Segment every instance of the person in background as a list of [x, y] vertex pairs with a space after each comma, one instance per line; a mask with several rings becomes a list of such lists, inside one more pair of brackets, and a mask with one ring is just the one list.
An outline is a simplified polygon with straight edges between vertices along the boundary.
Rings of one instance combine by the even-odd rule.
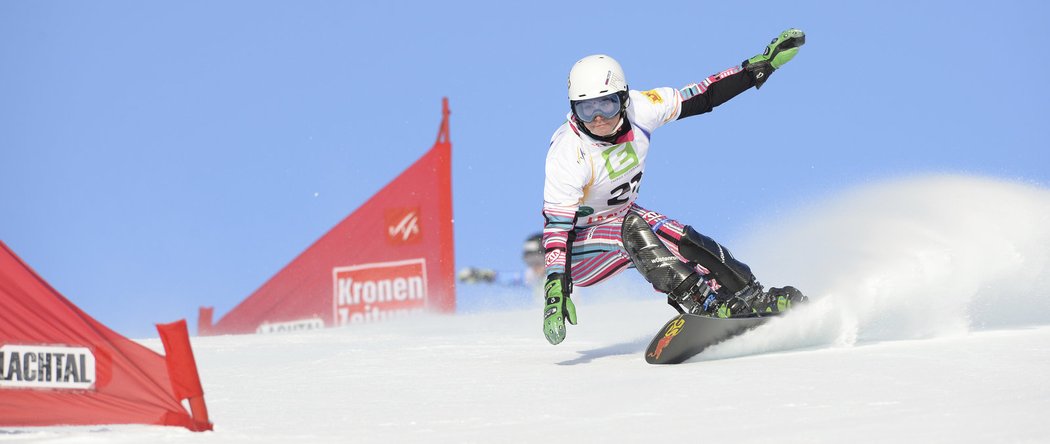
[[525, 266], [522, 270], [514, 271], [498, 271], [486, 268], [466, 267], [461, 269], [457, 274], [458, 281], [465, 284], [485, 283], [513, 287], [526, 287], [534, 290], [538, 295], [542, 296], [542, 285], [544, 281], [544, 252], [542, 246], [542, 233], [535, 233], [527, 238], [523, 243], [522, 258]]

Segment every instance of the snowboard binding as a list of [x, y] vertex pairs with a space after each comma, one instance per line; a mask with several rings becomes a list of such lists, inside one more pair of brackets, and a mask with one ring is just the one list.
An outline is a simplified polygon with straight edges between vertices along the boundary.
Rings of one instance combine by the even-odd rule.
[[722, 301], [715, 300], [710, 302], [713, 307], [708, 307], [705, 303], [705, 311], [716, 317], [724, 318], [731, 317], [745, 317], [777, 315], [791, 308], [794, 304], [807, 302], [808, 298], [793, 286], [773, 287], [764, 292], [760, 282], [753, 281], [739, 292]]
[[683, 294], [677, 295], [673, 292], [668, 294], [668, 304], [675, 308], [679, 313], [722, 318], [739, 317], [748, 317], [777, 315], [792, 308], [793, 304], [804, 303], [809, 299], [793, 286], [773, 287], [764, 292], [760, 283], [753, 281], [742, 290], [727, 297], [722, 297], [716, 292], [712, 291], [709, 284], [701, 277], [696, 284], [690, 288]]

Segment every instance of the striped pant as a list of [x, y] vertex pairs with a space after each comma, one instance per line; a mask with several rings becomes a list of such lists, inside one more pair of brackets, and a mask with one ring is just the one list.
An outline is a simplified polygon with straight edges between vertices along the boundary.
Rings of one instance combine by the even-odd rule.
[[[618, 274], [626, 268], [634, 268], [631, 260], [624, 248], [621, 235], [621, 226], [623, 218], [621, 217], [610, 222], [592, 226], [574, 229], [575, 237], [571, 249], [571, 278], [574, 285], [584, 287], [602, 282]], [[678, 246], [685, 227], [676, 220], [670, 219], [664, 215], [643, 208], [633, 203], [629, 211], [638, 214], [648, 223], [662, 243], [681, 261], [689, 262], [679, 254]], [[697, 265], [697, 270], [704, 275], [708, 271]]]

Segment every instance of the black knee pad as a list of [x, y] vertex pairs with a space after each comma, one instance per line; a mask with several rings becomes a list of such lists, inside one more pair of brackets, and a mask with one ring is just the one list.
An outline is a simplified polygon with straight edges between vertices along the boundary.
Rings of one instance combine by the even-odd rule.
[[699, 274], [678, 259], [657, 237], [642, 217], [630, 212], [623, 220], [621, 232], [624, 247], [635, 266], [657, 291], [678, 296], [696, 284], [699, 279]]
[[691, 226], [686, 226], [682, 237], [678, 244], [679, 252], [683, 257], [700, 265], [709, 271], [708, 279], [714, 278], [731, 293], [738, 292], [755, 279], [748, 265], [735, 259], [729, 251], [712, 239], [695, 231]]

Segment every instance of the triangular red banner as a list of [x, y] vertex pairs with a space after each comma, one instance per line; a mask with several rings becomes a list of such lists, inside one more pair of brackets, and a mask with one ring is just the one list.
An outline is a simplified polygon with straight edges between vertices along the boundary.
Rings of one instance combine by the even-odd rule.
[[[0, 385], [0, 426], [90, 425], [97, 424], [146, 424], [182, 426], [197, 431], [211, 429], [204, 406], [203, 394], [185, 328], [160, 331], [165, 344], [180, 343], [178, 350], [166, 349], [168, 356], [163, 356], [114, 332], [85, 313], [51, 287], [1, 241], [0, 243]], [[192, 417], [181, 404], [180, 399], [190, 399]], [[172, 389], [176, 383], [195, 388], [190, 390]]]
[[435, 144], [428, 152], [312, 245], [216, 323], [212, 324], [212, 308], [202, 307], [198, 334], [265, 333], [310, 329], [377, 321], [419, 311], [453, 312], [455, 308], [455, 290], [451, 185], [451, 144], [449, 136], [449, 106], [444, 98], [442, 121]]

